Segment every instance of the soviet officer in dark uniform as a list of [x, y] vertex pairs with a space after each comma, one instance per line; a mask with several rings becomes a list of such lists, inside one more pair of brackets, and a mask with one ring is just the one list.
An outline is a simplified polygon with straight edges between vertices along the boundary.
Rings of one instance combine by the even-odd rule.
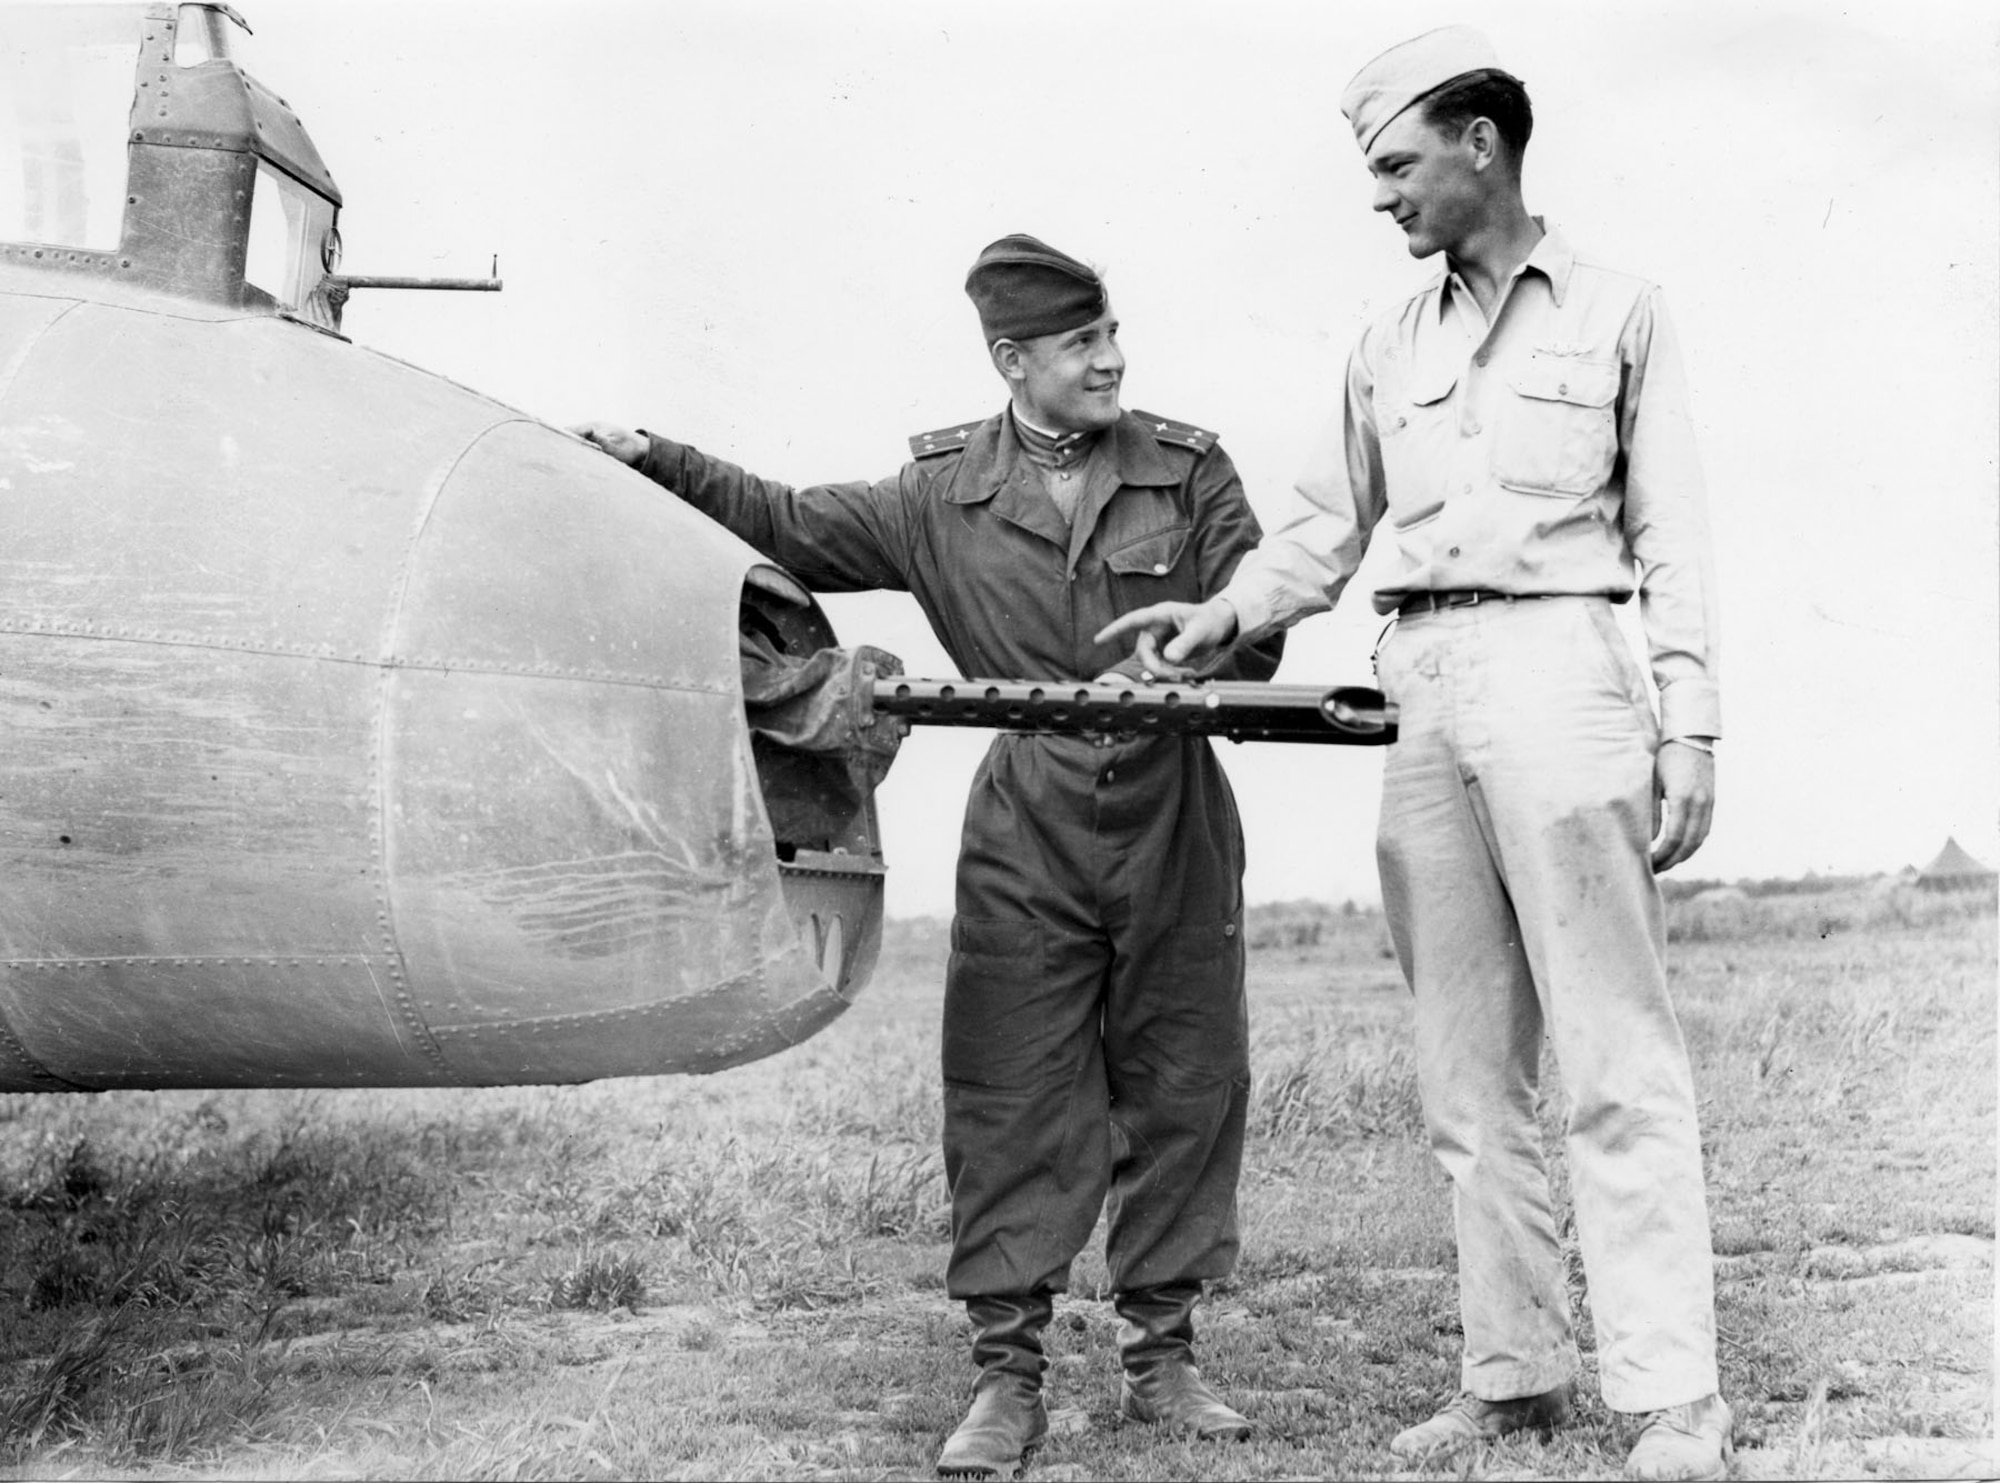
[[[1216, 1397], [1193, 1364], [1193, 1312], [1205, 1281], [1228, 1275], [1238, 1254], [1236, 1199], [1248, 1089], [1239, 820], [1225, 776], [1204, 738], [1096, 738], [1001, 734], [976, 773], [965, 817], [943, 1017], [944, 1153], [954, 1228], [946, 1288], [968, 1306], [979, 1373], [970, 1411], [938, 1461], [941, 1476], [1010, 1475], [1045, 1434], [1042, 1331], [1108, 1196], [1107, 1264], [1121, 1326], [1124, 1416], [1207, 1438], [1246, 1437], [1250, 1423]], [[1261, 534], [1232, 463], [1208, 431], [1120, 408], [1124, 361], [1103, 282], [1091, 268], [1025, 235], [986, 247], [965, 280], [1011, 405], [985, 419], [912, 439], [913, 460], [886, 480], [789, 488], [666, 438], [593, 422], [574, 429], [712, 517], [819, 591], [909, 590], [963, 676], [1071, 680], [1123, 678], [1132, 656], [1092, 638], [1118, 615], [1161, 600], [1200, 601], [1219, 591]], [[1280, 655], [1275, 640], [1231, 653], [1218, 671], [1224, 678], [1268, 679]]]

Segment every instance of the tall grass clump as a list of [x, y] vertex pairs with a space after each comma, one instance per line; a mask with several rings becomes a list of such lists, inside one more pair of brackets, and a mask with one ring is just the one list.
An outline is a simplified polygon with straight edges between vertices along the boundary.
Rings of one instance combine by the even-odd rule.
[[548, 1300], [552, 1308], [609, 1312], [616, 1309], [635, 1310], [647, 1296], [646, 1263], [636, 1256], [585, 1249], [576, 1264], [556, 1274], [550, 1281]]
[[857, 1178], [845, 1172], [827, 1182], [825, 1205], [854, 1235], [867, 1238], [945, 1240], [949, 1235], [949, 1192], [944, 1179], [941, 1156], [936, 1150], [904, 1148], [871, 1153]]
[[1376, 1138], [1413, 1138], [1422, 1136], [1423, 1124], [1413, 1056], [1400, 1033], [1386, 1028], [1361, 1031], [1323, 1018], [1301, 1015], [1275, 1023], [1253, 1035], [1249, 1129], [1253, 1136], [1279, 1140], [1319, 1139], [1339, 1142]]
[[211, 1122], [195, 1131], [166, 1119], [143, 1120], [145, 1132], [111, 1148], [86, 1137], [66, 1138], [59, 1122], [0, 1173], [0, 1299], [20, 1316], [0, 1334], [0, 1459], [19, 1459], [42, 1447], [87, 1434], [98, 1456], [119, 1467], [188, 1454], [223, 1438], [253, 1433], [268, 1408], [275, 1361], [301, 1299], [335, 1295], [399, 1271], [446, 1221], [449, 1181], [418, 1165], [395, 1137], [315, 1128], [308, 1108], [231, 1139]]
[[[644, 1163], [598, 1162], [577, 1178], [560, 1208], [543, 1212], [549, 1238], [565, 1242], [579, 1235], [587, 1251], [600, 1249], [596, 1243], [639, 1243], [645, 1248], [650, 1288], [665, 1301], [691, 1301], [722, 1294], [765, 1307], [819, 1307], [864, 1296], [881, 1286], [860, 1264], [857, 1250], [870, 1244], [937, 1243], [948, 1236], [948, 1199], [936, 1150], [899, 1145], [873, 1148], [854, 1138], [775, 1139], [763, 1128], [747, 1126], [709, 1138], [675, 1144], [669, 1153], [654, 1147]], [[587, 1285], [579, 1278], [558, 1278], [552, 1306], [603, 1306], [573, 1299]]]

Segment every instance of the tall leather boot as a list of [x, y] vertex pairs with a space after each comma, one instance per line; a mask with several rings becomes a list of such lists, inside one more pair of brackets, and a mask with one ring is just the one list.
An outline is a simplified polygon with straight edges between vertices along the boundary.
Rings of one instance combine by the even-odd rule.
[[1159, 1424], [1204, 1440], [1244, 1440], [1252, 1430], [1249, 1421], [1222, 1401], [1201, 1377], [1192, 1356], [1193, 1327], [1192, 1312], [1202, 1293], [1199, 1282], [1132, 1290], [1115, 1296], [1115, 1306], [1123, 1321], [1119, 1338], [1124, 1374], [1120, 1409], [1126, 1419]]
[[974, 1327], [973, 1357], [980, 1370], [968, 1414], [944, 1445], [935, 1468], [941, 1478], [1015, 1478], [1049, 1430], [1041, 1379], [1046, 1365], [1041, 1337], [1054, 1309], [1052, 1294], [1046, 1290], [1033, 1293], [976, 1297], [965, 1302]]

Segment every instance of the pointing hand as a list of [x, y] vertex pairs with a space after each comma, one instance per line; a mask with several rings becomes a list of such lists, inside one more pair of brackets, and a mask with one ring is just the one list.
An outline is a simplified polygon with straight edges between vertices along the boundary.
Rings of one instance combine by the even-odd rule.
[[1120, 617], [1097, 634], [1094, 642], [1105, 643], [1136, 634], [1135, 655], [1143, 676], [1149, 680], [1185, 680], [1195, 668], [1235, 640], [1238, 627], [1236, 613], [1229, 603], [1218, 596], [1198, 605], [1182, 602], [1164, 602], [1137, 609]]

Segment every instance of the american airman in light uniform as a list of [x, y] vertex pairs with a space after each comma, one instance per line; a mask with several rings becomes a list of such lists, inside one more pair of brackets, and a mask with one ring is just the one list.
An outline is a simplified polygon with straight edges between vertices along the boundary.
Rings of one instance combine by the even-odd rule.
[[[1440, 275], [1365, 331], [1349, 362], [1343, 401], [1301, 486], [1315, 513], [1265, 540], [1216, 599], [1129, 616], [1099, 637], [1140, 634], [1140, 663], [1156, 670], [1283, 627], [1334, 604], [1371, 540], [1391, 546], [1376, 605], [1399, 618], [1378, 656], [1381, 687], [1400, 708], [1401, 738], [1387, 756], [1378, 849], [1385, 908], [1415, 1003], [1420, 1081], [1431, 1145], [1454, 1183], [1464, 1345], [1460, 1396], [1392, 1441], [1393, 1452], [1418, 1457], [1565, 1419], [1579, 1364], [1535, 1112], [1543, 1035], [1552, 1037], [1568, 1098], [1566, 1149], [1606, 1403], [1645, 1418], [1627, 1468], [1637, 1478], [1724, 1477], [1732, 1418], [1718, 1391], [1711, 1258], [1693, 1080], [1665, 977], [1663, 909], [1654, 874], [1690, 857], [1710, 827], [1718, 714], [1716, 595], [1705, 506], [1676, 338], [1653, 283], [1607, 266], [1524, 208], [1519, 171], [1533, 118], [1525, 91], [1476, 30], [1450, 26], [1393, 48], [1361, 69], [1341, 99], [1375, 183], [1374, 208], [1395, 220], [1415, 258], [1444, 254]], [[1656, 716], [1613, 613], [1636, 594], [1660, 701]]]

